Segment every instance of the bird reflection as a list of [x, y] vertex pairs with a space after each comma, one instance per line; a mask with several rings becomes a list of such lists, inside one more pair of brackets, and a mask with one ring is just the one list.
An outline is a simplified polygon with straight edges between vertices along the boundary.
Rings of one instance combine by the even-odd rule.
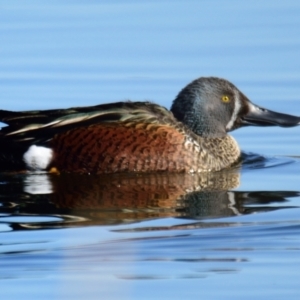
[[[68, 174], [20, 174], [8, 177], [2, 176], [0, 188], [1, 201], [0, 212], [15, 216], [20, 215], [53, 216], [58, 217], [60, 221], [56, 221], [36, 223], [31, 221], [20, 224], [13, 222], [12, 227], [16, 230], [21, 229], [77, 226], [121, 224], [153, 219], [171, 217], [199, 220], [232, 216], [257, 212], [262, 212], [289, 207], [282, 204], [289, 201], [285, 198], [299, 196], [299, 192], [248, 192], [234, 191], [240, 184], [240, 170], [236, 168], [214, 173], [187, 174], [169, 173], [139, 174], [90, 175]], [[279, 206], [268, 204], [280, 202]]]
[[84, 210], [90, 210], [90, 214], [99, 218], [127, 219], [139, 220], [164, 217], [192, 217], [200, 215], [209, 216], [232, 215], [233, 213], [228, 206], [228, 196], [227, 191], [236, 187], [239, 185], [239, 173], [235, 171], [225, 172], [198, 174], [178, 174], [162, 173], [135, 175], [137, 174], [127, 175], [91, 176], [80, 176], [76, 175], [59, 177], [53, 177], [54, 192], [51, 198], [57, 207], [72, 209], [73, 211]]

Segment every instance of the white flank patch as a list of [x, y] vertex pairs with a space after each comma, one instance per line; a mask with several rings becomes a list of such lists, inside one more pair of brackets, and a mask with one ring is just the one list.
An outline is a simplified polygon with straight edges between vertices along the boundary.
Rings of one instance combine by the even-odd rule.
[[49, 148], [43, 147], [41, 146], [31, 145], [25, 154], [23, 155], [23, 159], [28, 169], [35, 170], [45, 170], [49, 165], [53, 157], [53, 151]]
[[235, 94], [235, 100], [234, 104], [235, 104], [234, 110], [232, 116], [230, 120], [226, 126], [226, 130], [230, 131], [233, 126], [236, 120], [236, 119], [241, 107], [240, 99], [238, 97], [236, 93]]

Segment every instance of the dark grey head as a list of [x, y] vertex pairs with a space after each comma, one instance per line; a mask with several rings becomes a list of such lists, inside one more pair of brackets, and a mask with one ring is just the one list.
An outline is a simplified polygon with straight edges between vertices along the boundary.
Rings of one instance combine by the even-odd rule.
[[299, 125], [300, 121], [300, 117], [297, 117], [270, 111], [255, 105], [241, 92], [231, 83], [226, 80], [214, 77], [202, 77], [188, 84], [177, 96], [172, 105], [171, 110], [176, 118], [185, 124], [198, 135], [206, 137], [220, 137], [225, 136], [227, 132], [246, 125], [268, 126], [272, 126], [276, 125], [285, 127], [289, 127]]

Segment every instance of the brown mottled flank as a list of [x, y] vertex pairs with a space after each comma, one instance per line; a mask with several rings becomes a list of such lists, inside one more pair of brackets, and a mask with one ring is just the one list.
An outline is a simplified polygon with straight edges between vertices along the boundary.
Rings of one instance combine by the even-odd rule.
[[197, 172], [219, 170], [232, 164], [238, 159], [240, 153], [234, 139], [229, 136], [222, 138], [201, 138], [192, 133], [187, 134], [188, 130], [185, 128], [174, 128], [173, 126], [150, 123], [126, 122], [114, 123], [93, 124], [92, 126], [76, 128], [55, 136], [52, 142], [55, 157], [52, 165], [62, 172], [95, 173], [138, 172], [171, 171], [169, 172]]

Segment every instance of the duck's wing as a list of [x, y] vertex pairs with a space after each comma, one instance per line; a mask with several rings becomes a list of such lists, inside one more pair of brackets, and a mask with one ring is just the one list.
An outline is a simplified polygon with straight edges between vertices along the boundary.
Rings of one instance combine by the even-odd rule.
[[75, 128], [107, 122], [134, 122], [164, 124], [171, 124], [176, 122], [171, 112], [161, 106], [148, 102], [120, 102], [87, 107], [78, 107], [66, 109], [33, 111], [16, 112], [0, 110], [0, 121], [8, 125], [0, 129], [0, 142], [17, 143], [21, 146], [36, 143], [41, 145], [46, 144], [57, 134]]

